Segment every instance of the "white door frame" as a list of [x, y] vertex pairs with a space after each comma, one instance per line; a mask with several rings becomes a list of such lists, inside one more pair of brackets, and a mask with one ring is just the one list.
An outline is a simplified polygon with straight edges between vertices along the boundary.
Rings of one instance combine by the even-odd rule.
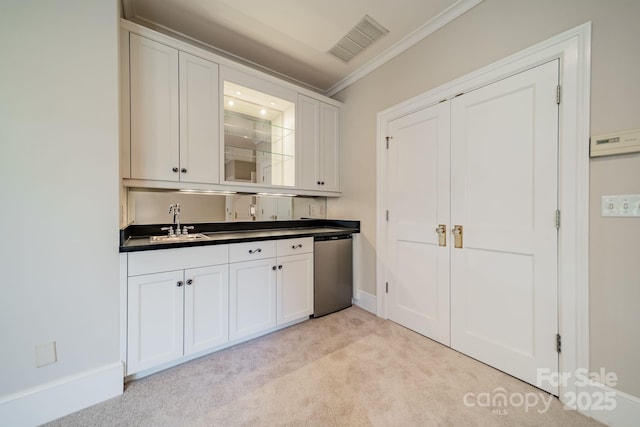
[[560, 104], [559, 153], [559, 208], [562, 214], [562, 223], [559, 231], [558, 270], [558, 306], [559, 332], [562, 336], [562, 351], [559, 358], [559, 372], [570, 374], [568, 383], [560, 385], [559, 399], [565, 403], [577, 390], [575, 374], [578, 369], [589, 369], [588, 250], [589, 219], [588, 215], [589, 187], [590, 80], [591, 48], [591, 21], [581, 25], [492, 64], [380, 112], [377, 116], [377, 274], [377, 315], [387, 319], [385, 291], [387, 226], [385, 220], [387, 207], [386, 180], [386, 139], [388, 122], [464, 92], [483, 86], [554, 59], [560, 59], [560, 76], [562, 99]]

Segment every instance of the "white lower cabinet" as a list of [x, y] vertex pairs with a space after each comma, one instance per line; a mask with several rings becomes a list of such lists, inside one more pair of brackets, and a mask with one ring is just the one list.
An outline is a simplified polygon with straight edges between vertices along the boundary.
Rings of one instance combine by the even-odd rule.
[[128, 308], [127, 375], [165, 363], [183, 356], [183, 285], [177, 285], [184, 282], [184, 274], [181, 270], [161, 273], [130, 277], [128, 281]]
[[[230, 245], [230, 339], [233, 340], [258, 334], [265, 330], [307, 317], [313, 313], [313, 238], [295, 238], [273, 241], [245, 243]], [[244, 261], [249, 257], [253, 257], [252, 261]]]
[[127, 303], [127, 376], [151, 369], [209, 349], [215, 350], [229, 342], [252, 338], [280, 326], [307, 318], [313, 311], [313, 237], [287, 239], [213, 246], [138, 252], [128, 254]]
[[228, 341], [228, 305], [229, 297], [228, 274], [228, 265], [223, 265], [185, 270], [184, 305], [184, 356], [221, 345]]
[[304, 253], [297, 255], [278, 257], [277, 295], [277, 311], [276, 322], [278, 325], [290, 322], [312, 314], [313, 312], [313, 282], [314, 278], [313, 263], [313, 253]]
[[228, 341], [228, 266], [226, 265], [213, 266], [130, 277], [128, 283], [128, 339], [127, 374], [132, 374], [201, 351], [224, 344]]
[[276, 326], [276, 283], [275, 258], [268, 258], [230, 264], [230, 339], [233, 340], [245, 337]]
[[196, 247], [130, 253], [128, 257], [127, 304], [127, 375], [129, 375], [173, 361], [189, 355], [225, 344], [228, 340], [228, 304], [229, 300], [228, 277], [228, 245]]

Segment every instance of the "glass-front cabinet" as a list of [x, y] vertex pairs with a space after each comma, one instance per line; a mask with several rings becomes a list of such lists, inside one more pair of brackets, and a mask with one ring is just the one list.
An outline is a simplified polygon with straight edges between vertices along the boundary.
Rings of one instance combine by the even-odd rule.
[[223, 97], [223, 131], [224, 149], [223, 180], [227, 182], [254, 184], [258, 186], [274, 186], [295, 187], [296, 144], [295, 129], [296, 94], [286, 89], [231, 69], [224, 69], [222, 81]]

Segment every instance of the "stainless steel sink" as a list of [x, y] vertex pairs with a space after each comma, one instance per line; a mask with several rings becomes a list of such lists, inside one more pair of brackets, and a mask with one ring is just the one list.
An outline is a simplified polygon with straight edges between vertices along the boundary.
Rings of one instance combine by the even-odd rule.
[[150, 243], [173, 243], [186, 242], [206, 240], [210, 240], [209, 236], [199, 233], [193, 233], [195, 234], [177, 235], [150, 236]]

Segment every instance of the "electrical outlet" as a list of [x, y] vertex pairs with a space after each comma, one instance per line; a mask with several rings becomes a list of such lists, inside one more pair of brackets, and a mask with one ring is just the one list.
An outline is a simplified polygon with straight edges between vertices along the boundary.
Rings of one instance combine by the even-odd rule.
[[57, 362], [56, 342], [52, 341], [38, 346], [36, 346], [36, 367], [41, 367], [49, 365]]

